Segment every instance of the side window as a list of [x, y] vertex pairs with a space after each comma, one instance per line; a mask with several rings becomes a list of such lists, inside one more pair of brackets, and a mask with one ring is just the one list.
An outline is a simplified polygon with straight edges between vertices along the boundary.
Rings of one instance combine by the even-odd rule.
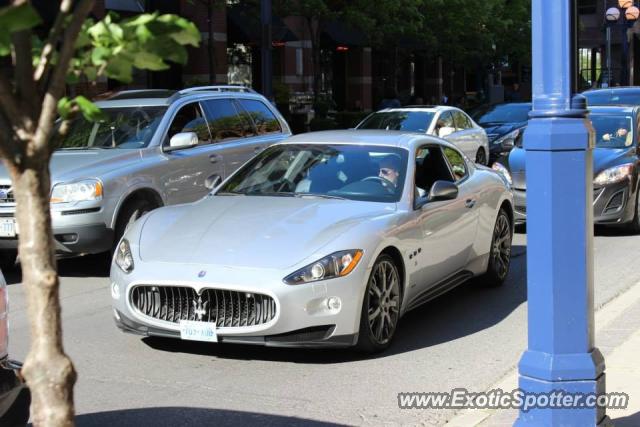
[[445, 128], [450, 128], [455, 129], [454, 121], [450, 111], [446, 111], [441, 113], [437, 120], [436, 125], [434, 130], [436, 135], [441, 136], [441, 129], [447, 127]]
[[198, 103], [191, 103], [180, 108], [180, 109], [173, 119], [169, 128], [165, 144], [168, 144], [170, 139], [175, 135], [182, 132], [194, 132], [198, 135], [199, 145], [210, 143], [211, 138], [206, 120], [203, 116]]
[[467, 176], [467, 169], [465, 161], [463, 156], [458, 151], [453, 149], [449, 147], [444, 147], [443, 149], [445, 156], [449, 162], [455, 181], [459, 181]]
[[239, 115], [232, 99], [213, 99], [204, 101], [204, 107], [212, 137], [214, 142], [223, 142], [228, 140], [237, 139], [253, 135], [253, 129], [247, 121]]
[[418, 148], [416, 155], [416, 162], [415, 183], [417, 196], [422, 197], [426, 196], [435, 182], [439, 180], [450, 181], [454, 181], [447, 163], [443, 156], [442, 151], [436, 146], [425, 146]]
[[282, 131], [280, 124], [278, 120], [268, 107], [262, 102], [258, 100], [240, 99], [238, 101], [251, 117], [255, 124], [258, 136], [259, 135], [283, 132]]
[[457, 131], [466, 130], [472, 128], [471, 123], [467, 116], [464, 113], [457, 111], [454, 114], [454, 118], [455, 126]]

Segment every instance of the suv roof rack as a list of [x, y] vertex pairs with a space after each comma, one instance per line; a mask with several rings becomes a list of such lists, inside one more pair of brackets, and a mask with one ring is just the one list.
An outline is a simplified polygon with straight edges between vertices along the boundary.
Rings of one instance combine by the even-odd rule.
[[229, 92], [235, 92], [258, 93], [251, 88], [245, 86], [237, 85], [214, 85], [212, 86], [199, 86], [187, 88], [179, 91], [178, 94], [186, 94], [199, 91]]
[[176, 90], [162, 89], [139, 89], [137, 90], [129, 90], [119, 91], [105, 98], [107, 100], [121, 100], [141, 98], [168, 98], [174, 94]]

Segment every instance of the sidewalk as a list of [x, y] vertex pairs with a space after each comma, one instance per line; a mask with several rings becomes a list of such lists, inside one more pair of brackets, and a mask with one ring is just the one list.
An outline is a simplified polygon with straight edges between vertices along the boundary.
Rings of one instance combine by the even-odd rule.
[[[596, 327], [596, 345], [605, 356], [606, 392], [623, 392], [629, 394], [629, 405], [627, 409], [607, 410], [607, 414], [616, 427], [640, 426], [640, 282], [598, 310], [595, 317]], [[518, 410], [463, 410], [445, 425], [449, 427], [475, 426], [480, 427], [501, 427], [512, 426], [518, 415]], [[517, 388], [517, 369], [513, 369], [504, 379], [488, 389], [513, 390]]]

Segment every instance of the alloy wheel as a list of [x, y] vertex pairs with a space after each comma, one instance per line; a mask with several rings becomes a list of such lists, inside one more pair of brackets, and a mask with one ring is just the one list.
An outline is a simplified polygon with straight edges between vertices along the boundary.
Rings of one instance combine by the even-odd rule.
[[377, 264], [370, 279], [370, 283], [368, 293], [368, 321], [371, 334], [378, 344], [385, 344], [393, 337], [399, 318], [400, 298], [399, 277], [397, 269], [391, 262], [385, 260]]
[[510, 259], [511, 255], [511, 246], [512, 242], [511, 229], [509, 221], [504, 213], [501, 213], [498, 217], [494, 231], [492, 246], [492, 259], [495, 272], [501, 280], [505, 278], [509, 270]]
[[480, 148], [477, 153], [476, 156], [476, 162], [477, 164], [486, 165], [486, 157], [484, 149]]

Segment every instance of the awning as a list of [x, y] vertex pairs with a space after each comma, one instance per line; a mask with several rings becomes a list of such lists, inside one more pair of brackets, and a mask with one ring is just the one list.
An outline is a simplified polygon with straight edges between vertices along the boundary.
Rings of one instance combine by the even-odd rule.
[[322, 36], [323, 42], [329, 44], [352, 46], [365, 46], [369, 45], [367, 38], [359, 29], [346, 25], [339, 21], [332, 21], [326, 24]]
[[105, 0], [105, 9], [124, 11], [135, 12], [139, 12], [141, 13], [145, 11], [144, 0]]
[[[227, 25], [228, 23], [227, 33], [228, 41], [232, 43], [249, 44], [260, 45], [262, 37], [259, 10], [240, 5], [236, 5], [227, 9]], [[295, 35], [279, 17], [272, 15], [272, 19], [271, 23], [272, 29], [272, 42], [284, 42], [297, 41], [298, 39]]]

